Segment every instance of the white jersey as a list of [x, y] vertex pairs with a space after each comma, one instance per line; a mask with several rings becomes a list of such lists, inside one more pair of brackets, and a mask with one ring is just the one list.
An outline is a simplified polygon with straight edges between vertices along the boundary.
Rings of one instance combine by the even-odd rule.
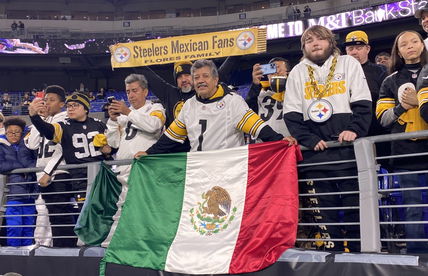
[[244, 145], [244, 132], [257, 137], [261, 130], [266, 124], [259, 116], [250, 109], [244, 99], [239, 95], [233, 92], [224, 93], [223, 87], [219, 85], [219, 87], [215, 95], [221, 95], [211, 100], [201, 100], [195, 96], [186, 101], [179, 115], [166, 132], [167, 137], [182, 144], [187, 136], [191, 146], [191, 151], [204, 151], [230, 148]]
[[425, 47], [427, 50], [428, 48], [428, 39], [427, 37], [424, 41]]
[[108, 144], [114, 148], [119, 148], [115, 158], [122, 160], [125, 159], [133, 159], [135, 154], [139, 151], [145, 151], [159, 139], [162, 133], [165, 120], [165, 110], [161, 104], [153, 103], [150, 101], [146, 101], [145, 105], [137, 110], [131, 107], [131, 112], [127, 115], [120, 115], [117, 119], [117, 121], [112, 121], [110, 118], [107, 122], [107, 133], [106, 133]]
[[[365, 100], [371, 101], [371, 96], [365, 76], [360, 63], [353, 57], [346, 55], [338, 56], [338, 59], [331, 84], [331, 88], [327, 94], [323, 95], [323, 99], [327, 100], [331, 105], [333, 109], [333, 119], [336, 114], [352, 113], [351, 107], [349, 103]], [[315, 92], [310, 81], [307, 66], [310, 65], [314, 70], [314, 77], [320, 91], [324, 91], [324, 87], [334, 56], [330, 56], [321, 67], [317, 65], [305, 58], [290, 72], [286, 86], [287, 95], [284, 101], [284, 113], [294, 112], [303, 113], [303, 117], [304, 121], [309, 120], [308, 111], [310, 105], [317, 100], [315, 96]]]
[[[41, 136], [38, 130], [33, 126], [32, 126], [30, 131], [24, 139], [25, 144], [29, 149], [34, 150], [38, 150], [37, 162], [36, 165], [38, 167], [44, 167], [44, 171], [36, 173], [38, 181], [45, 173], [49, 175], [53, 176], [60, 173], [68, 173], [67, 171], [61, 170], [56, 170], [58, 165], [65, 165], [65, 162], [63, 160], [63, 153], [61, 145], [47, 139]], [[44, 120], [49, 123], [55, 123], [64, 121], [67, 116], [66, 111], [64, 111], [48, 117]]]
[[[107, 122], [107, 130], [106, 134], [108, 143], [111, 147], [118, 148], [116, 159], [133, 159], [135, 154], [139, 151], [145, 151], [157, 141], [161, 136], [165, 120], [165, 110], [161, 104], [153, 103], [147, 100], [144, 106], [136, 110], [130, 106], [131, 112], [127, 115], [120, 115], [116, 121], [109, 119]], [[116, 204], [118, 209], [113, 218], [113, 224], [107, 237], [102, 243], [101, 247], [108, 247], [108, 246], [117, 226], [117, 224], [121, 214], [122, 208], [126, 198], [128, 190], [127, 182], [131, 166], [125, 165], [117, 168], [120, 173], [117, 178], [122, 183], [121, 193]]]
[[258, 111], [259, 115], [272, 129], [281, 134], [285, 137], [290, 135], [283, 118], [283, 102], [271, 97], [275, 94], [279, 94], [281, 93], [276, 93], [270, 90], [266, 90], [262, 88], [257, 99], [258, 105]]

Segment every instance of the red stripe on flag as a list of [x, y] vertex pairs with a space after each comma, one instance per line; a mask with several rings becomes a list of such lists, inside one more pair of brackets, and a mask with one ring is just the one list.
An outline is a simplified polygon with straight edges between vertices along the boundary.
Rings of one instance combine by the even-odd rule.
[[260, 270], [276, 262], [283, 252], [287, 249], [294, 246], [296, 238], [298, 218], [298, 192], [297, 161], [302, 159], [300, 150], [298, 146], [289, 147], [285, 141], [255, 144], [249, 146], [248, 176], [246, 198], [240, 231], [228, 272], [232, 274], [250, 272]]

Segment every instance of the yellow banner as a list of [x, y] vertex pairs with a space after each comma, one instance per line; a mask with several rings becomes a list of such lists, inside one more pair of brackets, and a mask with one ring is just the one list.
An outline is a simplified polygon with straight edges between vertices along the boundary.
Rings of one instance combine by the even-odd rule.
[[113, 68], [119, 68], [145, 66], [156, 64], [162, 64], [173, 63], [179, 61], [185, 61], [201, 59], [210, 59], [228, 56], [232, 56], [243, 55], [266, 52], [266, 29], [251, 28], [242, 30], [208, 33], [167, 38], [127, 43], [121, 43], [110, 46], [111, 58], [111, 63]]

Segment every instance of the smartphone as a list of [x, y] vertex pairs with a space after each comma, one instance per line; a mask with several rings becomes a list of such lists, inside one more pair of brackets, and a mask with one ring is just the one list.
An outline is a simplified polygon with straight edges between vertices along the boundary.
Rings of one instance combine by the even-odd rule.
[[110, 104], [114, 101], [112, 100], [115, 100], [115, 97], [114, 96], [110, 96], [108, 97], [107, 98], [107, 99]]
[[38, 91], [40, 92], [36, 92], [35, 95], [36, 98], [44, 98], [45, 93], [42, 91]]
[[[110, 105], [111, 104], [112, 104], [114, 99], [115, 100], [116, 100], [114, 96], [111, 96], [107, 97], [107, 99]], [[113, 113], [118, 116], [121, 114], [119, 113]]]
[[277, 72], [276, 64], [274, 63], [270, 63], [268, 64], [264, 64], [260, 65], [261, 69], [263, 73], [263, 75], [265, 75], [272, 74]]

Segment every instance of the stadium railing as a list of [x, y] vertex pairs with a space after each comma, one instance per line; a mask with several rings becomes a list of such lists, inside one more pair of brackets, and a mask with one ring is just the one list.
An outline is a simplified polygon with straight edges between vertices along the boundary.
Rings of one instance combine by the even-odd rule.
[[[376, 136], [367, 137], [358, 139], [354, 142], [343, 145], [337, 142], [328, 142], [329, 148], [342, 147], [354, 147], [355, 159], [351, 160], [340, 160], [310, 164], [298, 164], [299, 167], [308, 166], [331, 165], [348, 162], [356, 162], [358, 170], [358, 175], [339, 178], [326, 178], [317, 180], [336, 180], [350, 178], [358, 178], [359, 191], [353, 191], [330, 193], [300, 193], [299, 197], [318, 196], [319, 197], [354, 193], [359, 195], [359, 206], [337, 206], [321, 207], [325, 210], [341, 210], [358, 209], [360, 214], [360, 221], [348, 222], [321, 223], [326, 225], [359, 225], [360, 231], [360, 239], [336, 239], [306, 238], [298, 237], [297, 242], [336, 241], [359, 241], [361, 245], [361, 252], [380, 252], [386, 247], [382, 248], [382, 242], [402, 243], [410, 241], [419, 242], [428, 242], [428, 237], [421, 237], [417, 239], [395, 238], [390, 238], [387, 233], [381, 233], [381, 229], [386, 225], [428, 224], [428, 221], [405, 221], [391, 217], [380, 219], [380, 213], [386, 209], [415, 208], [428, 208], [428, 204], [378, 204], [382, 195], [410, 190], [428, 190], [427, 186], [408, 188], [400, 188], [378, 184], [383, 180], [401, 174], [415, 174], [428, 173], [428, 170], [405, 172], [380, 173], [377, 160], [418, 156], [427, 156], [428, 152], [423, 152], [403, 155], [385, 156], [376, 156], [375, 149], [375, 144], [385, 142], [418, 138], [428, 137], [428, 130], [424, 131]], [[87, 168], [87, 174], [88, 192], [99, 170], [100, 163], [89, 163], [85, 164], [60, 166], [64, 169]], [[5, 203], [8, 196], [8, 186], [19, 183], [6, 183], [7, 175], [0, 175], [0, 199], [2, 199], [0, 207], [0, 224], [7, 217], [4, 213], [6, 207]], [[12, 173], [24, 173], [41, 171], [41, 168], [16, 169]], [[109, 165], [117, 165], [130, 164], [131, 160], [117, 160], [105, 162]], [[298, 224], [300, 228], [319, 226], [320, 223], [311, 223], [303, 222]], [[299, 209], [302, 214], [322, 208], [317, 207], [313, 208], [303, 207]], [[50, 227], [62, 227], [65, 225], [53, 225]], [[70, 201], [56, 204], [71, 204]], [[7, 239], [4, 234], [0, 239]], [[305, 182], [305, 178], [298, 181]], [[12, 237], [16, 238], [29, 238], [27, 237]], [[302, 150], [309, 150], [303, 147]], [[2, 228], [7, 228], [5, 224]], [[45, 237], [35, 237], [36, 239]]]

